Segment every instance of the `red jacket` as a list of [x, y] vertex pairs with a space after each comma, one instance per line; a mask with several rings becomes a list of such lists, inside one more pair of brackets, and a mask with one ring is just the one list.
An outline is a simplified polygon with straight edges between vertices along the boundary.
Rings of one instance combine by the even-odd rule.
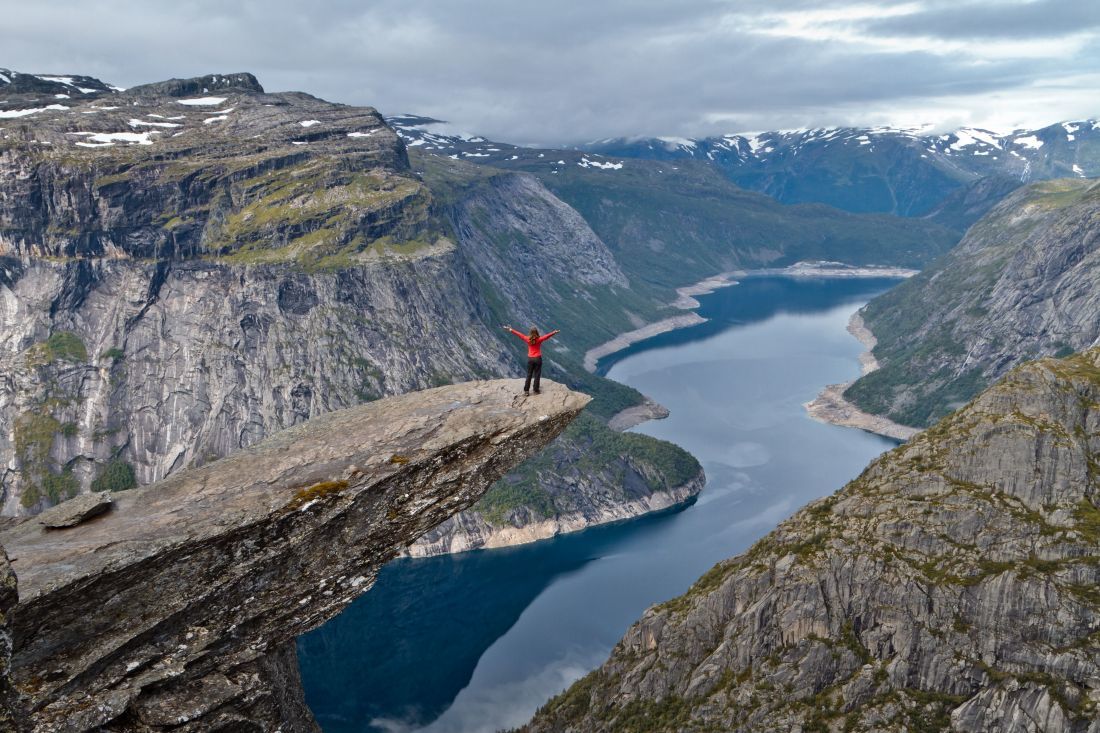
[[537, 338], [533, 345], [530, 341], [529, 336], [514, 329], [509, 329], [511, 333], [523, 340], [528, 346], [528, 358], [541, 358], [541, 346], [543, 342], [560, 332], [560, 330], [555, 330], [548, 333]]

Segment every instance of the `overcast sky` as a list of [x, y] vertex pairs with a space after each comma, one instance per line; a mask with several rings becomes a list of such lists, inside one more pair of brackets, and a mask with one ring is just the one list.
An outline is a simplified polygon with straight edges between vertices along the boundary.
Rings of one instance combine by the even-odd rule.
[[336, 102], [373, 105], [385, 114], [416, 113], [449, 120], [461, 129], [511, 143], [563, 144], [613, 136], [652, 135], [685, 136], [834, 125], [931, 124], [944, 128], [965, 125], [1011, 128], [1100, 115], [1100, 0], [553, 0], [265, 0], [245, 3], [222, 0], [82, 0], [74, 2], [0, 0], [0, 66], [31, 73], [85, 73], [122, 86], [209, 73], [253, 71], [269, 91], [301, 90]]

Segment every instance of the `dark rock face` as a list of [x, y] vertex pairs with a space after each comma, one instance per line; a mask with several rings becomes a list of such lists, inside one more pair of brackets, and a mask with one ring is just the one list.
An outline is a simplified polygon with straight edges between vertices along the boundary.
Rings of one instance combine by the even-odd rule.
[[132, 87], [126, 90], [126, 96], [158, 96], [181, 97], [227, 91], [235, 91], [264, 93], [264, 89], [255, 76], [250, 73], [235, 73], [233, 74], [214, 74], [186, 79], [174, 79]]
[[11, 664], [12, 642], [12, 611], [18, 602], [17, 579], [11, 568], [6, 552], [0, 546], [0, 730], [21, 733], [27, 729], [27, 718], [19, 692], [13, 685]]
[[590, 399], [549, 382], [537, 399], [515, 400], [516, 381], [469, 383], [408, 394], [325, 415], [274, 436], [252, 449], [144, 488], [116, 493], [114, 511], [65, 531], [47, 531], [31, 520], [0, 534], [19, 578], [20, 603], [11, 614], [14, 639], [12, 677], [26, 700], [34, 731], [116, 731], [315, 730], [298, 688], [293, 639], [324, 622], [372, 585], [380, 566], [424, 532], [472, 503], [503, 473], [549, 443]]
[[868, 412], [885, 415], [902, 424], [925, 426], [967, 401], [981, 389], [1022, 361], [1045, 355], [1063, 355], [1095, 345], [1100, 337], [1100, 186], [1094, 181], [1060, 180], [1034, 184], [1011, 195], [974, 226], [956, 248], [926, 270], [868, 304], [862, 312], [863, 321], [879, 340], [873, 352], [882, 368], [863, 377], [845, 392], [847, 397]]
[[112, 93], [113, 89], [99, 79], [82, 75], [62, 75], [32, 74], [16, 72], [6, 69], [0, 69], [0, 102], [8, 102], [12, 105], [22, 102], [34, 102], [40, 99], [48, 99], [50, 103], [56, 103], [58, 96], [79, 98]]
[[839, 493], [806, 507], [743, 555], [723, 562], [704, 575], [686, 595], [648, 610], [617, 645], [607, 663], [545, 706], [525, 730], [594, 733], [616, 731], [891, 731], [946, 730], [973, 733], [1096, 733], [1100, 728], [1100, 466], [1100, 348], [1063, 360], [1045, 359], [1017, 369], [958, 412], [881, 458]]

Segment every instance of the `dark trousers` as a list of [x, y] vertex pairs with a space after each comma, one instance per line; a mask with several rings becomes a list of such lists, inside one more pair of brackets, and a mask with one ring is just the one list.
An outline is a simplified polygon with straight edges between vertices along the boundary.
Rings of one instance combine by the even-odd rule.
[[523, 392], [528, 392], [531, 386], [532, 378], [534, 381], [534, 390], [537, 394], [540, 390], [540, 383], [542, 367], [542, 358], [529, 358], [527, 362], [527, 374]]

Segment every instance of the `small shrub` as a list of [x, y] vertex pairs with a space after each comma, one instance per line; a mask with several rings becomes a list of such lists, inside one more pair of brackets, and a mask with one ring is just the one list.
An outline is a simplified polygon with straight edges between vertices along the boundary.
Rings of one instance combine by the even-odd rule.
[[96, 492], [107, 491], [121, 491], [130, 489], [137, 486], [136, 476], [133, 467], [128, 462], [116, 457], [106, 464], [103, 469], [91, 484], [91, 489]]

